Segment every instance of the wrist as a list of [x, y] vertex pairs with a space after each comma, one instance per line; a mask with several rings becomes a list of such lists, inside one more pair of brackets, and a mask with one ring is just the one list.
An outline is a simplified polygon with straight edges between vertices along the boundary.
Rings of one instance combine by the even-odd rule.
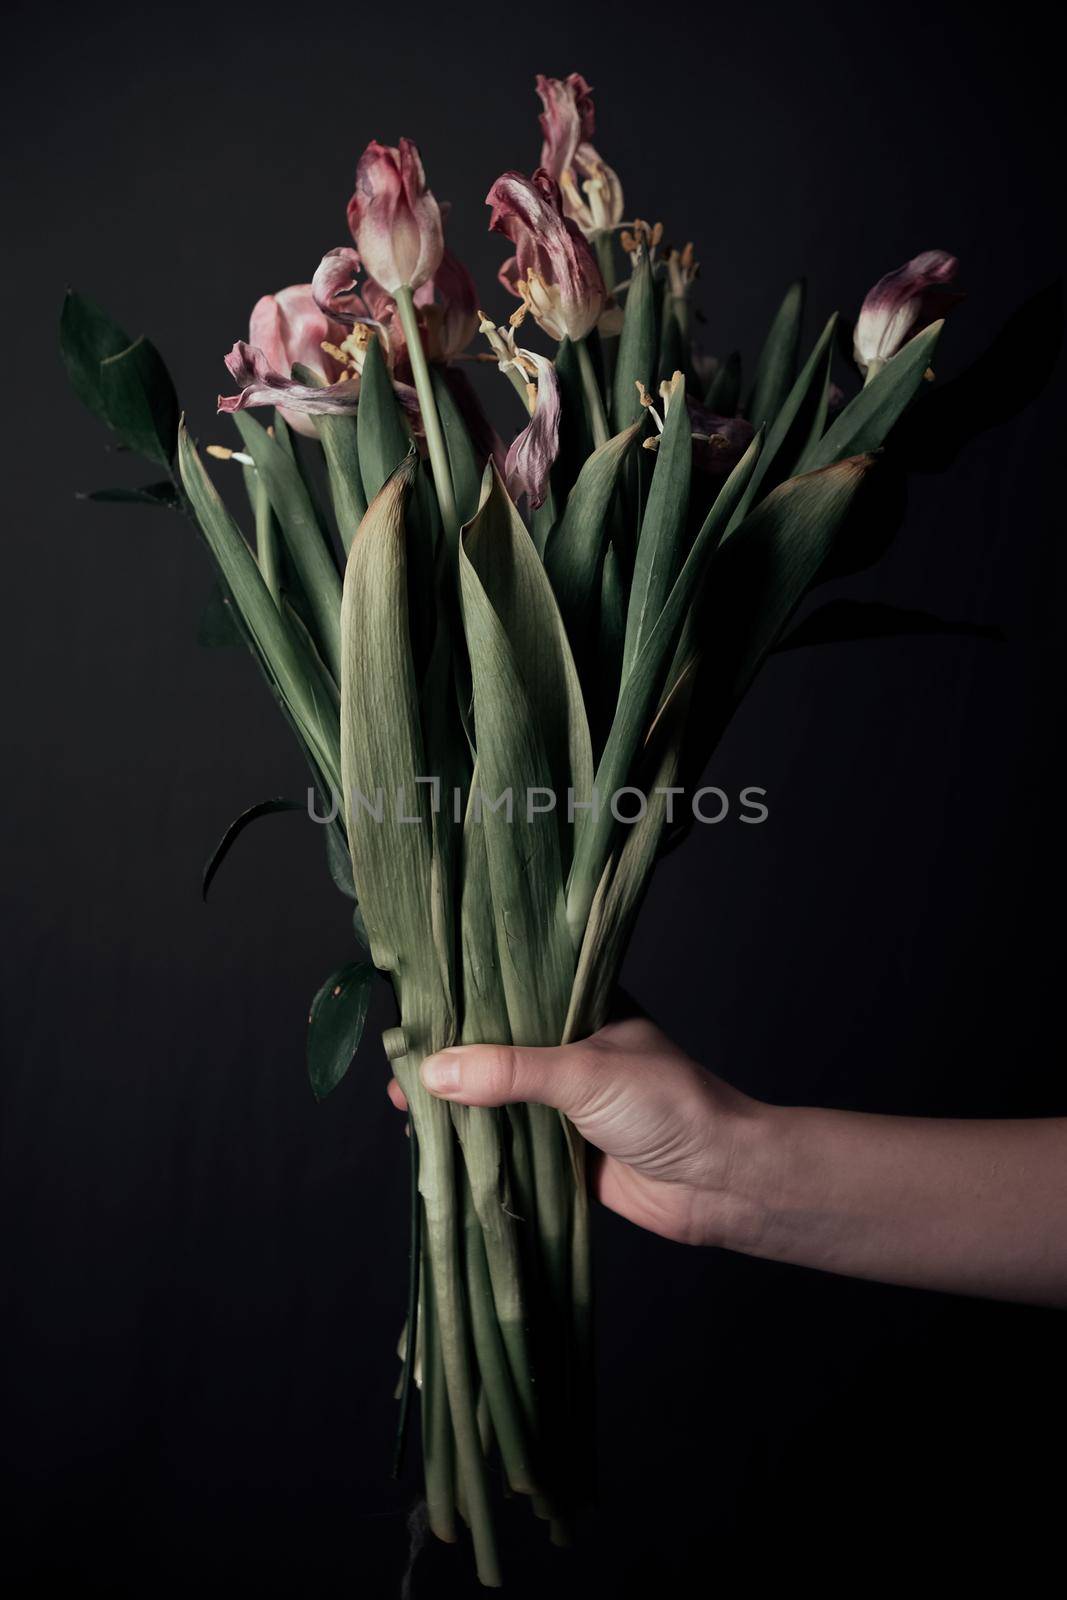
[[789, 1138], [791, 1109], [766, 1104], [731, 1090], [730, 1100], [716, 1118], [716, 1136], [709, 1151], [708, 1171], [698, 1201], [701, 1243], [744, 1253], [759, 1253], [775, 1209], [774, 1195], [780, 1191]]

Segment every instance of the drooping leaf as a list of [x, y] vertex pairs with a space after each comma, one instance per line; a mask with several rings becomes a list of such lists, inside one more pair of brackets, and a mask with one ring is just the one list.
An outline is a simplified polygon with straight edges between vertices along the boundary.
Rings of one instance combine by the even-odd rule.
[[79, 493], [77, 498], [100, 503], [124, 503], [151, 506], [174, 510], [180, 509], [180, 501], [173, 483], [168, 480], [139, 487], [114, 487]]
[[773, 321], [757, 362], [752, 389], [746, 409], [748, 417], [755, 427], [772, 424], [794, 382], [805, 299], [805, 285], [803, 280], [797, 280], [789, 286]]
[[180, 409], [173, 383], [164, 362], [152, 344], [143, 336], [125, 350], [102, 359], [100, 366], [100, 392], [110, 425], [129, 448], [165, 467], [171, 466], [176, 449]]
[[100, 373], [101, 362], [128, 349], [132, 342], [128, 334], [88, 297], [68, 289], [62, 308], [59, 331], [61, 353], [74, 391], [83, 404], [105, 423], [110, 424]]
[[179, 466], [183, 482], [199, 524], [259, 660], [298, 731], [307, 752], [328, 785], [340, 793], [340, 737], [336, 706], [321, 689], [318, 669], [271, 597], [253, 556], [221, 500], [183, 426], [179, 430]]
[[336, 681], [340, 671], [340, 622], [341, 582], [330, 547], [296, 463], [283, 444], [269, 434], [248, 412], [234, 412], [233, 419], [264, 483], [285, 542], [312, 615], [316, 644]]
[[344, 1077], [359, 1046], [364, 1028], [375, 969], [370, 963], [361, 962], [347, 965], [329, 977], [316, 994], [311, 1005], [308, 1024], [307, 1049], [308, 1072], [314, 1094], [319, 1101], [330, 1093]]
[[204, 867], [202, 877], [202, 898], [206, 901], [211, 884], [233, 845], [250, 824], [264, 816], [289, 811], [299, 811], [304, 809], [299, 802], [277, 797], [257, 803], [238, 815], [225, 831]]
[[1005, 636], [997, 626], [942, 618], [929, 612], [874, 602], [838, 599], [828, 602], [811, 613], [789, 631], [776, 647], [779, 652], [807, 646], [907, 637], [950, 636], [999, 641]]
[[643, 251], [637, 264], [634, 268], [626, 298], [622, 330], [620, 336], [614, 383], [613, 421], [617, 433], [640, 420], [643, 410], [636, 385], [638, 381], [651, 390], [657, 355], [657, 325], [654, 284], [647, 254]]
[[852, 456], [881, 448], [893, 426], [914, 399], [930, 366], [944, 322], [938, 320], [915, 336], [885, 366], [870, 383], [841, 410], [825, 434], [807, 450], [798, 470], [806, 474]]

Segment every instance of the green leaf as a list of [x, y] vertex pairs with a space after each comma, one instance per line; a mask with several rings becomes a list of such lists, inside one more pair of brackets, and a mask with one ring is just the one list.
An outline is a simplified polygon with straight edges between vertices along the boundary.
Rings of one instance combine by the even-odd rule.
[[[335, 523], [342, 547], [347, 554], [366, 508], [358, 457], [357, 426], [355, 415], [315, 415], [314, 422], [327, 466]], [[292, 374], [297, 380], [311, 387], [326, 387], [326, 379], [317, 371], [300, 363], [293, 363]], [[276, 414], [276, 432], [278, 423], [285, 420]]]
[[307, 1059], [310, 1082], [316, 1098], [320, 1101], [335, 1088], [345, 1075], [359, 1046], [364, 1028], [374, 976], [374, 966], [363, 962], [347, 965], [329, 977], [314, 997], [310, 1010], [307, 1041]]
[[475, 820], [473, 796], [482, 790], [481, 774], [476, 765], [472, 778], [462, 835], [460, 922], [463, 998], [463, 1042], [508, 1042], [508, 1016], [497, 948], [497, 938], [489, 873], [484, 820]]
[[111, 425], [101, 384], [100, 367], [102, 361], [129, 348], [132, 342], [127, 333], [89, 298], [68, 289], [64, 300], [59, 327], [60, 350], [74, 391], [83, 404], [107, 425]]
[[601, 578], [597, 652], [612, 707], [617, 696], [625, 634], [626, 604], [625, 590], [614, 545], [609, 542], [605, 550]]
[[372, 339], [367, 348], [361, 379], [357, 423], [358, 450], [364, 493], [369, 504], [411, 449], [411, 435], [393, 389], [392, 380], [377, 339]]
[[[530, 813], [526, 797], [536, 789], [560, 795], [538, 723], [533, 697], [542, 686], [527, 678], [504, 623], [467, 549], [472, 547], [476, 558], [492, 562], [496, 553], [482, 518], [495, 499], [496, 482], [460, 543], [460, 577], [463, 617], [472, 667], [479, 795], [497, 937], [501, 977], [513, 1040], [538, 1045], [557, 1041], [566, 1011], [575, 966], [566, 919], [557, 817], [546, 811]], [[486, 574], [506, 615], [514, 615], [515, 592], [523, 586], [514, 569], [497, 562]], [[513, 813], [495, 806], [511, 793]], [[530, 563], [541, 566], [530, 543]]]
[[180, 429], [178, 458], [182, 479], [200, 527], [265, 672], [293, 720], [308, 753], [327, 783], [340, 793], [340, 738], [337, 707], [321, 687], [319, 669], [272, 599], [253, 556], [216, 491], [183, 424]]
[[829, 320], [806, 363], [768, 430], [757, 466], [737, 514], [739, 521], [758, 497], [761, 489], [765, 492], [793, 473], [797, 461], [821, 436], [828, 408], [830, 366], [837, 318], [836, 312]]
[[636, 384], [639, 380], [649, 390], [652, 386], [657, 354], [657, 337], [655, 295], [650, 263], [646, 252], [642, 251], [638, 264], [634, 268], [627, 294], [615, 373], [613, 419], [616, 430], [620, 431], [638, 421], [644, 414]]
[[932, 324], [907, 343], [878, 374], [837, 416], [821, 440], [812, 444], [801, 463], [801, 471], [812, 472], [848, 457], [875, 450], [881, 447], [893, 426], [921, 389], [925, 373], [930, 367], [944, 320]]
[[666, 601], [635, 658], [631, 670], [623, 676], [616, 712], [596, 773], [595, 789], [601, 805], [576, 841], [575, 858], [568, 890], [568, 912], [572, 928], [582, 930], [617, 828], [610, 806], [611, 796], [628, 783], [631, 766], [649, 726], [681, 630], [704, 577], [706, 567], [732, 517], [758, 459], [762, 437], [758, 434], [726, 481], [698, 533]]
[[181, 510], [180, 500], [173, 484], [168, 480], [136, 488], [116, 487], [79, 493], [75, 498], [101, 503], [122, 503], [144, 505], [176, 510]]
[[272, 437], [248, 412], [235, 412], [234, 421], [262, 479], [309, 607], [314, 625], [315, 642], [335, 681], [340, 673], [340, 623], [341, 581], [330, 548], [297, 465], [282, 443]]
[[609, 532], [609, 512], [622, 464], [644, 425], [643, 418], [602, 444], [586, 461], [568, 497], [564, 514], [548, 541], [544, 561], [573, 645], [577, 648], [590, 621], [599, 586], [602, 563]]
[[198, 620], [196, 634], [197, 643], [203, 648], [227, 648], [244, 643], [240, 625], [233, 613], [232, 603], [228, 595], [215, 584]]
[[170, 467], [175, 454], [180, 410], [174, 386], [163, 360], [150, 342], [142, 337], [124, 351], [105, 358], [100, 365], [100, 391], [110, 425], [128, 447], [162, 466]]
[[756, 427], [773, 422], [794, 381], [805, 297], [804, 280], [797, 280], [789, 286], [772, 324], [757, 362], [752, 390], [746, 410], [749, 419]]
[[430, 777], [425, 760], [408, 617], [405, 508], [417, 471], [417, 459], [407, 455], [370, 505], [347, 561], [342, 608], [341, 753], [346, 825], [355, 885], [376, 967], [399, 974], [407, 1026], [421, 1035], [409, 1041], [412, 1054], [446, 1044], [452, 1013], [452, 981], [442, 922], [443, 901], [436, 871], [429, 788], [415, 780]]
[[709, 568], [698, 636], [704, 641], [702, 674], [708, 693], [700, 718], [706, 743], [695, 759], [702, 765], [733, 711], [823, 565], [876, 458], [865, 454], [789, 481], [776, 488], [720, 546]]
[[733, 351], [718, 366], [705, 394], [703, 405], [715, 415], [733, 418], [737, 413], [740, 401], [741, 379], [741, 359], [739, 351]]
[[[552, 588], [532, 540], [492, 463], [486, 469], [481, 506], [465, 532], [462, 549], [473, 570], [468, 580], [488, 602], [505, 635], [551, 775], [548, 783], [565, 809], [566, 790], [572, 786], [579, 797], [588, 795], [592, 786], [592, 759], [588, 724], [573, 657]], [[485, 771], [493, 759], [484, 750], [478, 724], [477, 666], [472, 656], [472, 670], [475, 674], [475, 742]], [[562, 817], [561, 836], [565, 857], [573, 829]]]
[[433, 389], [448, 455], [458, 516], [461, 524], [470, 520], [477, 510], [480, 496], [482, 472], [462, 414], [444, 374], [436, 366], [431, 369]]
[[347, 555], [366, 509], [358, 453], [358, 427], [355, 417], [336, 415], [324, 415], [316, 418], [316, 427], [327, 465], [335, 522], [343, 550]]
[[619, 692], [626, 622], [626, 592], [614, 544], [609, 541], [605, 549], [600, 578], [599, 608], [595, 633], [585, 639], [583, 647], [575, 646], [585, 687], [595, 754], [599, 756], [613, 717]]
[[628, 605], [622, 668], [623, 683], [657, 620], [682, 563], [682, 543], [686, 526], [692, 465], [691, 425], [685, 399], [684, 376], [678, 372], [672, 380], [663, 433], [660, 437], [652, 480], [640, 531]]
[[206, 901], [211, 884], [234, 843], [249, 825], [263, 816], [289, 811], [299, 811], [304, 809], [300, 803], [279, 797], [259, 802], [238, 815], [225, 831], [205, 865], [202, 876], [202, 899]]

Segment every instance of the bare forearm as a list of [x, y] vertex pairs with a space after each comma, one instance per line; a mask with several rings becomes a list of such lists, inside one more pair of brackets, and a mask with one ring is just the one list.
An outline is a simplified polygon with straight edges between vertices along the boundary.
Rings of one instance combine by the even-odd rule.
[[1067, 1119], [980, 1121], [904, 1118], [819, 1110], [754, 1107], [733, 1128], [726, 1179], [709, 1210], [710, 1241], [759, 1256], [892, 1283], [1025, 1301], [1067, 1305]]

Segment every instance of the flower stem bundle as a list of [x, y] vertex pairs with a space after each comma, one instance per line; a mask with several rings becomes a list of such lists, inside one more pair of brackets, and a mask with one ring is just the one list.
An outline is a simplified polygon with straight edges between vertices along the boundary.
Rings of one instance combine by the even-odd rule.
[[[61, 341], [73, 384], [96, 414], [167, 476], [141, 490], [102, 492], [187, 513], [207, 544], [219, 585], [212, 623], [248, 647], [305, 757], [334, 882], [353, 901], [355, 933], [370, 959], [348, 959], [314, 997], [307, 1044], [312, 1087], [323, 1096], [341, 1080], [356, 1050], [376, 972], [391, 984], [399, 1016], [384, 1045], [411, 1112], [412, 1248], [400, 1391], [403, 1422], [418, 1402], [430, 1526], [447, 1541], [466, 1523], [482, 1583], [502, 1581], [493, 1509], [502, 1482], [564, 1543], [592, 1486], [589, 1209], [583, 1144], [563, 1116], [536, 1105], [480, 1110], [445, 1104], [422, 1086], [420, 1063], [456, 1042], [551, 1045], [580, 1038], [604, 1024], [627, 941], [672, 818], [671, 799], [698, 776], [736, 705], [849, 527], [883, 441], [920, 392], [941, 330], [922, 306], [955, 266], [933, 251], [877, 286], [893, 305], [864, 307], [864, 386], [845, 404], [833, 388], [834, 318], [807, 352], [802, 343], [803, 287], [788, 290], [746, 390], [735, 358], [708, 359], [693, 341], [693, 247], [665, 248], [662, 228], [625, 217], [621, 183], [595, 150], [589, 86], [575, 76], [539, 81], [544, 149], [534, 176], [506, 172], [490, 188], [491, 226], [513, 245], [498, 288], [518, 302], [511, 317], [487, 317], [467, 271], [452, 255], [415, 146], [368, 146], [348, 211], [353, 241], [326, 254], [309, 282], [263, 298], [226, 362], [238, 391], [226, 397], [249, 504], [244, 532], [206, 470], [159, 356], [78, 295], [65, 306]], [[502, 440], [463, 361], [477, 333], [511, 386], [499, 386], [514, 437]], [[244, 826], [287, 802], [266, 801], [238, 818], [208, 866], [207, 882]]]

